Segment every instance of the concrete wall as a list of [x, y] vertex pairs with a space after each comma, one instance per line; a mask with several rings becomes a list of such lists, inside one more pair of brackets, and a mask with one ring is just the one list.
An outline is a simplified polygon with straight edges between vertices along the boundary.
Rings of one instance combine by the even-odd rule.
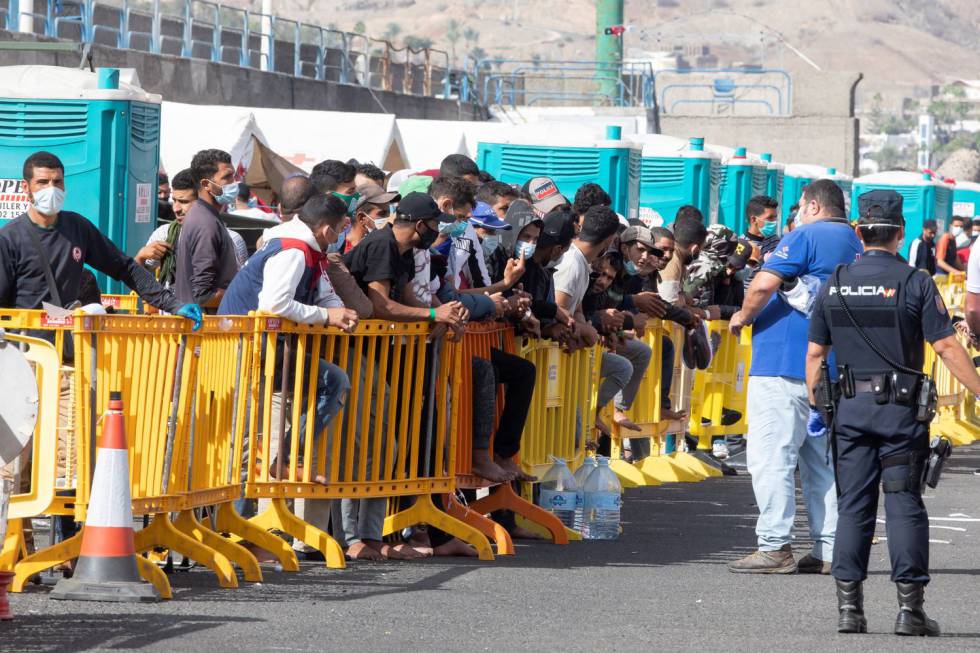
[[862, 79], [861, 73], [825, 73], [809, 75], [798, 75], [794, 77], [793, 115], [789, 117], [704, 117], [662, 114], [658, 118], [661, 133], [679, 137], [703, 136], [710, 142], [733, 147], [742, 145], [755, 152], [772, 152], [775, 161], [786, 163], [810, 163], [836, 167], [840, 172], [858, 176], [859, 121], [854, 115], [855, 90]]
[[[144, 89], [162, 95], [165, 100], [196, 104], [324, 110], [393, 114], [400, 118], [455, 120], [486, 120], [482, 107], [453, 100], [407, 95], [268, 72], [228, 64], [127, 50], [95, 45], [93, 49], [94, 64], [98, 67], [135, 68]], [[44, 64], [78, 68], [80, 57], [76, 54], [0, 50], [0, 65]], [[0, 40], [25, 40], [25, 36], [0, 30]]]
[[661, 133], [682, 138], [702, 135], [709, 142], [733, 147], [744, 146], [754, 152], [771, 152], [775, 161], [783, 163], [810, 163], [835, 167], [841, 172], [857, 176], [859, 122], [857, 118], [824, 116], [781, 118], [706, 118], [669, 116], [661, 115], [660, 119]]

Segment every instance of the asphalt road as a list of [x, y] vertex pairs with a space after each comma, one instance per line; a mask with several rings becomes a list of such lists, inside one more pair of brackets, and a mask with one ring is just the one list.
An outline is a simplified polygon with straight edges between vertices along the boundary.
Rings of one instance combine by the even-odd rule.
[[[441, 559], [417, 563], [359, 563], [337, 572], [306, 562], [300, 575], [266, 571], [265, 582], [221, 590], [206, 572], [197, 570], [174, 574], [175, 600], [157, 605], [137, 605], [50, 601], [43, 586], [10, 598], [16, 621], [0, 623], [0, 651], [142, 650], [149, 651], [479, 651], [483, 650], [660, 651], [980, 651], [980, 596], [977, 565], [980, 556], [980, 483], [980, 447], [958, 450], [939, 489], [925, 498], [931, 515], [933, 581], [927, 592], [927, 609], [945, 629], [940, 640], [902, 639], [889, 634], [897, 609], [884, 541], [873, 547], [871, 576], [865, 587], [870, 635], [837, 636], [833, 582], [828, 577], [732, 575], [724, 564], [754, 548], [755, 507], [747, 475], [627, 491], [624, 513], [625, 534], [618, 541], [577, 543], [561, 548], [542, 542], [520, 543], [517, 556], [489, 563]], [[798, 521], [797, 556], [806, 553], [804, 521]]]

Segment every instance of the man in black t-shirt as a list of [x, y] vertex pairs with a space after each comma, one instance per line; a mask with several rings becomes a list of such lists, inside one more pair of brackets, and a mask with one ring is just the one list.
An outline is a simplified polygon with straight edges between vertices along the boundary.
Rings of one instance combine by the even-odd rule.
[[32, 203], [28, 211], [0, 229], [0, 307], [9, 308], [38, 309], [46, 302], [66, 308], [80, 300], [80, 288], [85, 264], [124, 283], [139, 294], [144, 301], [158, 308], [193, 320], [197, 329], [201, 324], [201, 311], [195, 304], [181, 305], [171, 292], [162, 287], [146, 270], [122, 252], [88, 220], [79, 214], [62, 210], [65, 197], [64, 165], [55, 155], [45, 152], [36, 152], [24, 162], [23, 174], [27, 191]]

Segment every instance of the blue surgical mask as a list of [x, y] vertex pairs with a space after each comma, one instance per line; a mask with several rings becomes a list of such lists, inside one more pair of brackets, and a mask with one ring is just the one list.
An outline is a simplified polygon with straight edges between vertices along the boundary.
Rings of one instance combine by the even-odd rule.
[[515, 251], [515, 258], [520, 258], [522, 253], [525, 259], [530, 259], [536, 251], [536, 243], [530, 243], [523, 241], [518, 241]]
[[[239, 187], [239, 183], [237, 182], [232, 183], [221, 186], [221, 195], [212, 195], [217, 203], [226, 206], [231, 205], [235, 203], [237, 199]], [[214, 182], [209, 180], [209, 183], [213, 186], [219, 186]]]
[[637, 276], [638, 272], [637, 266], [630, 260], [626, 260], [624, 264], [624, 268], [626, 272], [629, 276]]
[[340, 233], [336, 242], [328, 246], [327, 253], [333, 253], [342, 252], [348, 234], [351, 228], [350, 223]]
[[484, 237], [481, 243], [484, 252], [488, 255], [492, 254], [498, 248], [500, 241], [500, 237], [497, 235], [489, 235]]
[[776, 233], [777, 227], [778, 225], [776, 221], [766, 221], [760, 229], [761, 235], [768, 238]]

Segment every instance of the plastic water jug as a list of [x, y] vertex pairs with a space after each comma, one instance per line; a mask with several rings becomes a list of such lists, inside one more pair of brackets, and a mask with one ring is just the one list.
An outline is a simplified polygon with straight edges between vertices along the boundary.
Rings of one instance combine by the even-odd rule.
[[583, 526], [583, 538], [609, 540], [618, 538], [620, 530], [620, 515], [622, 496], [621, 486], [615, 473], [610, 469], [608, 458], [599, 458], [597, 468], [589, 475], [584, 487]]
[[578, 488], [575, 478], [564, 460], [552, 458], [553, 464], [544, 475], [540, 482], [539, 493], [539, 505], [543, 508], [550, 511], [568, 528], [574, 528], [576, 520], [578, 493]]

